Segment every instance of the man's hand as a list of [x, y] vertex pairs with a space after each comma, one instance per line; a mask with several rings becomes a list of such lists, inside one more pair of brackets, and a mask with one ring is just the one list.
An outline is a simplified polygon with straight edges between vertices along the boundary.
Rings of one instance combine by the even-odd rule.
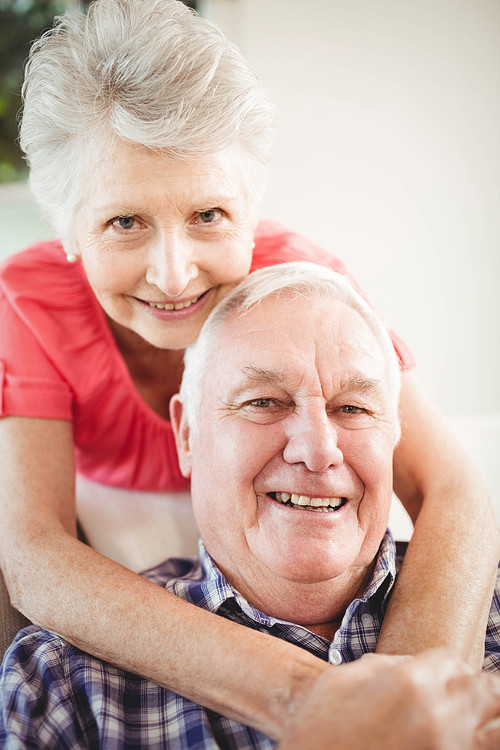
[[415, 657], [368, 655], [353, 663], [325, 670], [319, 678], [279, 746], [278, 750], [400, 750], [493, 750], [500, 748], [499, 718], [500, 714], [500, 679], [484, 673], [476, 675], [455, 655], [442, 650], [429, 650]]

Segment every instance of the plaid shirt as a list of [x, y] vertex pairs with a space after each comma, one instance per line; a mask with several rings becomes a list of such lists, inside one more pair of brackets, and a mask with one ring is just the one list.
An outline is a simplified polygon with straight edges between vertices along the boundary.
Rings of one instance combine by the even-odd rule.
[[[5, 750], [35, 749], [74, 750], [118, 750], [174, 748], [240, 750], [273, 748], [275, 743], [260, 732], [208, 710], [156, 684], [103, 662], [71, 646], [58, 636], [32, 626], [20, 632], [6, 654], [0, 672], [0, 746]], [[387, 603], [406, 545], [396, 544], [388, 532], [380, 548], [373, 573], [364, 594], [351, 601], [332, 643], [302, 627], [267, 616], [250, 605], [224, 578], [200, 543], [200, 559], [172, 559], [143, 574], [149, 579], [195, 605], [254, 629], [260, 630], [293, 643], [334, 664], [351, 661], [374, 651]], [[484, 668], [490, 671], [500, 670], [500, 587], [498, 584], [491, 607], [486, 643]]]

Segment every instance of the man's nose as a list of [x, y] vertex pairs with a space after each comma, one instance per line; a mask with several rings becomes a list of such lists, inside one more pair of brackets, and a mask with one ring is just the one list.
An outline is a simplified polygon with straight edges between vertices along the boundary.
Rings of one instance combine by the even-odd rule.
[[333, 466], [340, 466], [343, 462], [344, 458], [338, 443], [338, 428], [326, 412], [324, 404], [319, 400], [311, 403], [292, 416], [288, 422], [286, 436], [287, 442], [282, 455], [287, 463], [303, 463], [311, 472], [319, 472], [324, 471]]
[[151, 249], [146, 279], [150, 284], [155, 285], [168, 297], [178, 297], [186, 290], [190, 282], [197, 277], [199, 270], [196, 260], [193, 242], [189, 237], [184, 236], [182, 232], [177, 230], [164, 230], [159, 235], [153, 248]]

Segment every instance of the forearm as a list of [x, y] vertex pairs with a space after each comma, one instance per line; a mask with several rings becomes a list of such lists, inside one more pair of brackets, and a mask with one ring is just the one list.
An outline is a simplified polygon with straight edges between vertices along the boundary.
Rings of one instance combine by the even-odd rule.
[[400, 406], [403, 434], [395, 453], [394, 469], [395, 489], [416, 524], [389, 606], [377, 649], [387, 653], [416, 653], [431, 646], [446, 646], [457, 651], [476, 668], [480, 666], [484, 649], [484, 634], [500, 552], [499, 533], [491, 501], [479, 474], [462, 448], [450, 433], [441, 416], [412, 374], [406, 374], [404, 380]]
[[317, 677], [328, 665], [305, 651], [283, 641], [238, 625], [189, 604], [79, 543], [66, 534], [55, 533], [32, 539], [27, 554], [22, 552], [23, 543], [17, 545], [23, 560], [17, 574], [16, 590], [21, 592], [15, 602], [33, 622], [62, 635], [76, 646], [118, 666], [148, 678], [211, 709], [256, 728], [279, 740], [283, 727], [298, 708]]
[[300, 703], [316, 676], [328, 665], [304, 650], [278, 639], [236, 624], [191, 605], [75, 540], [74, 481], [74, 455], [71, 424], [54, 420], [8, 418], [0, 421], [0, 560], [13, 604], [36, 624], [58, 633], [83, 650], [163, 685], [207, 707], [259, 729], [279, 739], [282, 726]]
[[383, 653], [415, 654], [427, 648], [443, 646], [454, 649], [475, 668], [480, 668], [484, 655], [484, 641], [486, 625], [499, 557], [499, 536], [488, 496], [477, 489], [467, 491], [463, 486], [427, 496], [416, 522], [415, 529], [391, 598], [376, 650]]

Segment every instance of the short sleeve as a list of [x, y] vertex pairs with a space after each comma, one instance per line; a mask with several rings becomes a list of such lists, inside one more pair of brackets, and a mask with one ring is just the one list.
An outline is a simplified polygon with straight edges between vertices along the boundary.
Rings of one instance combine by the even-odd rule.
[[71, 420], [73, 399], [71, 388], [60, 375], [43, 350], [34, 335], [12, 309], [8, 301], [4, 296], [0, 296], [0, 417], [17, 416]]

